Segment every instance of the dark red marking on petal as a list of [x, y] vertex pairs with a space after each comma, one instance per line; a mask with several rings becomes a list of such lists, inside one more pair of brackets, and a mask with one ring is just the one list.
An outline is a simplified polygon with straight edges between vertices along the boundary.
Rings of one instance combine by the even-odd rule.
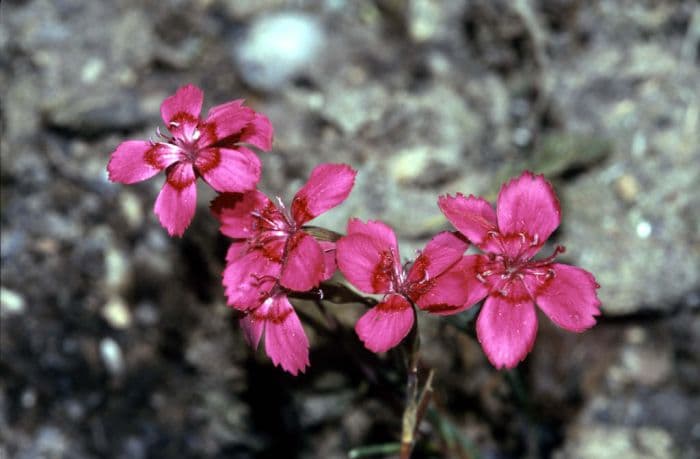
[[383, 301], [376, 306], [375, 307], [377, 311], [385, 312], [389, 312], [402, 311], [406, 309], [408, 304], [410, 308], [410, 302], [406, 301], [407, 302], [401, 301], [391, 301], [385, 300], [387, 301]]
[[435, 283], [435, 278], [431, 279], [426, 279], [422, 281], [409, 284], [407, 288], [407, 296], [415, 302], [430, 290], [432, 289]]
[[208, 149], [201, 151], [198, 155], [195, 163], [200, 174], [205, 174], [209, 171], [217, 167], [221, 164], [221, 154], [218, 148], [208, 148]]
[[415, 278], [424, 279], [427, 275], [427, 270], [430, 264], [429, 259], [425, 255], [421, 254], [415, 261], [411, 269], [414, 273]]
[[199, 119], [186, 112], [178, 112], [170, 119], [169, 123], [171, 124], [175, 123], [180, 124], [188, 123], [187, 124], [193, 123], [191, 124], [197, 124]]
[[459, 306], [444, 304], [433, 304], [426, 307], [421, 306], [421, 309], [430, 313], [442, 313], [452, 311], [459, 308]]
[[284, 322], [287, 317], [293, 312], [293, 309], [288, 309], [276, 314], [272, 311], [268, 311], [267, 313], [259, 313], [255, 311], [251, 313], [253, 319], [260, 320], [268, 321], [277, 324]]
[[281, 262], [283, 258], [283, 253], [282, 246], [278, 244], [272, 243], [265, 243], [260, 246], [261, 252], [264, 257], [274, 262]]
[[391, 285], [393, 279], [394, 257], [390, 251], [383, 251], [380, 256], [380, 260], [375, 267], [371, 275], [372, 279], [371, 281], [373, 289], [376, 291], [381, 291], [387, 287], [387, 284]]
[[159, 145], [155, 144], [145, 152], [143, 157], [145, 162], [151, 166], [157, 169], [162, 169], [160, 162], [160, 156], [158, 150], [158, 146]]
[[188, 187], [197, 180], [193, 173], [192, 178], [190, 178], [185, 176], [185, 174], [168, 173], [166, 180], [172, 187], [179, 191], [180, 191]]
[[301, 221], [305, 222], [310, 220], [314, 218], [315, 216], [309, 209], [307, 198], [306, 196], [296, 196], [293, 203], [295, 217], [298, 223]]

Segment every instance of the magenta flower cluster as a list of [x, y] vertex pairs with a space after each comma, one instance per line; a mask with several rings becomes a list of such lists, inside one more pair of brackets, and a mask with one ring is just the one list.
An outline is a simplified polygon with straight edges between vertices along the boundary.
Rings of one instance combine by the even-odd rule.
[[[548, 258], [534, 258], [561, 222], [560, 205], [551, 185], [541, 176], [526, 172], [502, 186], [495, 209], [483, 197], [440, 196], [438, 206], [457, 231], [437, 233], [411, 263], [402, 263], [395, 231], [383, 222], [350, 219], [344, 237], [319, 239], [307, 224], [321, 214], [343, 203], [353, 188], [356, 172], [345, 164], [320, 164], [286, 207], [280, 199], [272, 200], [256, 188], [261, 172], [261, 161], [248, 145], [268, 152], [272, 146], [273, 128], [268, 118], [236, 100], [212, 108], [203, 120], [200, 115], [204, 95], [199, 88], [188, 84], [163, 101], [160, 112], [170, 135], [158, 133], [159, 141], [125, 141], [113, 152], [107, 168], [110, 180], [128, 184], [140, 182], [165, 170], [166, 180], [153, 208], [168, 234], [182, 236], [194, 216], [196, 205], [196, 181], [199, 176], [219, 194], [210, 207], [221, 225], [221, 232], [232, 239], [222, 277], [228, 304], [242, 313], [241, 325], [249, 345], [256, 348], [264, 336], [264, 349], [273, 362], [295, 376], [309, 365], [309, 342], [289, 297], [295, 293], [316, 291], [339, 270], [358, 291], [383, 297], [358, 319], [355, 329], [359, 338], [372, 352], [384, 352], [398, 345], [414, 328], [417, 310], [439, 315], [457, 314], [485, 299], [476, 323], [477, 337], [491, 363], [498, 368], [512, 368], [525, 358], [534, 345], [537, 328], [536, 304], [557, 326], [578, 333], [593, 326], [600, 307], [594, 275], [580, 268], [555, 262], [555, 257], [565, 249], [558, 246]], [[465, 254], [471, 243], [480, 250], [480, 254]]]

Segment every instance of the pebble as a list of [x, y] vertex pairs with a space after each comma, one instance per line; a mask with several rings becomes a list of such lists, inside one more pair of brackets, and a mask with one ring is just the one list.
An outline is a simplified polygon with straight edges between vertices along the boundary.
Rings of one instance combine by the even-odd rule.
[[116, 329], [126, 329], [132, 324], [132, 317], [129, 308], [121, 297], [113, 296], [108, 301], [102, 309], [102, 315], [111, 326]]
[[261, 90], [274, 91], [283, 87], [303, 70], [309, 68], [316, 59], [324, 39], [324, 33], [318, 21], [310, 15], [294, 12], [284, 12], [261, 17], [253, 23], [246, 36], [234, 49], [234, 55], [241, 78], [250, 86]]
[[22, 314], [25, 310], [25, 302], [24, 297], [20, 294], [4, 287], [0, 287], [0, 317], [6, 317], [12, 315], [17, 315]]
[[106, 337], [101, 340], [99, 347], [101, 357], [109, 373], [115, 376], [122, 374], [124, 369], [124, 361], [121, 349], [116, 341], [110, 337]]
[[136, 229], [142, 225], [143, 221], [144, 212], [140, 201], [136, 194], [129, 191], [122, 191], [119, 202], [122, 213], [128, 226], [132, 229]]
[[639, 193], [640, 189], [639, 183], [636, 178], [632, 175], [624, 174], [617, 179], [614, 184], [616, 193], [624, 202], [631, 203], [635, 201]]
[[104, 259], [105, 267], [105, 280], [106, 288], [111, 291], [119, 291], [128, 282], [129, 263], [125, 255], [120, 251], [114, 248], [109, 248], [106, 252]]

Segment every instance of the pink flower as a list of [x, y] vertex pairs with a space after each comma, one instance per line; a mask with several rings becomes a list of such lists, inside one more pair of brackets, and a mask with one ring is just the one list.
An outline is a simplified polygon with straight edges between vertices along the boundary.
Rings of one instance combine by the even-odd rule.
[[581, 332], [593, 326], [601, 304], [595, 291], [599, 286], [591, 273], [576, 267], [554, 262], [555, 256], [565, 250], [558, 246], [550, 257], [539, 260], [533, 258], [560, 223], [560, 209], [558, 200], [551, 186], [543, 177], [525, 171], [521, 176], [504, 185], [499, 192], [496, 212], [483, 198], [461, 195], [440, 197], [438, 205], [451, 223], [486, 254], [466, 256], [464, 268], [468, 276], [468, 285], [472, 298], [461, 307], [449, 312], [454, 313], [466, 309], [482, 299], [487, 298], [477, 320], [477, 336], [489, 360], [497, 368], [512, 368], [527, 355], [533, 346], [537, 329], [535, 302], [554, 323], [570, 331]]
[[192, 84], [179, 88], [175, 94], [165, 99], [161, 106], [162, 118], [172, 136], [168, 137], [158, 133], [162, 140], [156, 142], [150, 141], [131, 140], [121, 143], [113, 153], [107, 167], [110, 180], [127, 184], [139, 182], [152, 177], [162, 170], [166, 169], [166, 181], [155, 203], [154, 211], [158, 216], [162, 226], [172, 235], [181, 236], [189, 225], [194, 215], [196, 206], [196, 179], [200, 176], [217, 192], [240, 192], [253, 189], [259, 180], [261, 171], [260, 159], [242, 144], [249, 144], [267, 152], [271, 149], [273, 130], [268, 118], [243, 105], [243, 100], [236, 100], [211, 108], [205, 120], [200, 118], [204, 92]]
[[437, 235], [429, 242], [407, 272], [401, 264], [396, 236], [391, 228], [379, 221], [369, 221], [365, 224], [356, 218], [348, 222], [347, 235], [337, 242], [337, 255], [338, 267], [350, 283], [363, 292], [385, 294], [382, 301], [363, 315], [356, 324], [356, 332], [367, 348], [374, 352], [384, 352], [399, 344], [409, 333], [414, 323], [414, 304], [425, 310], [455, 309], [470, 300], [464, 279], [464, 270], [460, 268], [468, 243], [454, 233], [444, 232]]
[[288, 372], [296, 374], [308, 365], [308, 341], [298, 318], [287, 297], [287, 291], [305, 292], [319, 286], [320, 282], [331, 277], [335, 271], [335, 243], [327, 241], [318, 241], [305, 230], [304, 224], [345, 200], [353, 187], [356, 172], [345, 164], [321, 164], [313, 170], [307, 183], [296, 193], [289, 213], [280, 200], [277, 205], [261, 192], [255, 190], [240, 194], [222, 194], [212, 202], [212, 210], [221, 223], [221, 232], [234, 239], [227, 255], [227, 265], [222, 276], [228, 304], [247, 314], [241, 322], [250, 344], [256, 348], [262, 335], [266, 336], [265, 349], [275, 364], [279, 364]]

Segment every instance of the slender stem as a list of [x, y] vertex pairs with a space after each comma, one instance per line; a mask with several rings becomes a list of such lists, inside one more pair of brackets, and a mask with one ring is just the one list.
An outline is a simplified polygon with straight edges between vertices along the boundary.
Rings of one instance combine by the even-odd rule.
[[348, 454], [348, 457], [352, 459], [365, 457], [369, 456], [384, 455], [392, 454], [400, 451], [400, 447], [401, 447], [399, 443], [388, 443], [386, 444], [381, 444], [365, 446], [352, 449]]
[[414, 325], [410, 334], [410, 354], [408, 355], [407, 384], [406, 402], [402, 420], [402, 429], [400, 459], [409, 459], [411, 455], [415, 442], [415, 435], [417, 426], [419, 422], [418, 413], [419, 398], [418, 391], [418, 365], [420, 357], [420, 338], [414, 308]]

